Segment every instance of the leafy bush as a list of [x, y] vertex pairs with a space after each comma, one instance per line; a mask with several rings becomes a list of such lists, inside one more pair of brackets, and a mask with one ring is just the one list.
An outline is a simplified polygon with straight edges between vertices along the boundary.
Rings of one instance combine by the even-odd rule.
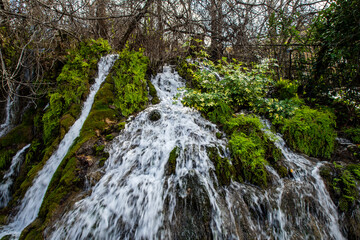
[[360, 144], [360, 129], [358, 126], [357, 128], [353, 127], [354, 128], [349, 128], [344, 131], [345, 135], [354, 143], [356, 144]]
[[125, 48], [120, 54], [118, 59], [114, 65], [113, 70], [112, 77], [114, 81], [115, 86], [116, 98], [114, 104], [116, 108], [120, 109], [122, 115], [126, 117], [135, 112], [141, 110], [148, 100], [147, 95], [148, 95], [146, 78], [146, 74], [148, 62], [148, 58], [144, 56], [141, 52], [132, 51], [127, 48]]
[[334, 117], [331, 113], [315, 110], [308, 107], [304, 107], [297, 110], [292, 118], [283, 120], [285, 121], [281, 130], [288, 144], [293, 148], [313, 157], [322, 157], [329, 158], [333, 152], [335, 143], [336, 133], [334, 129], [335, 123]]
[[334, 162], [334, 164], [336, 171], [336, 177], [334, 177], [332, 182], [334, 190], [336, 194], [339, 199], [339, 207], [341, 211], [347, 211], [354, 203], [356, 199], [359, 199], [359, 192], [357, 189], [357, 184], [360, 180], [360, 164], [351, 164], [345, 167], [339, 165]]
[[286, 118], [288, 118], [292, 117], [295, 113], [295, 112], [302, 104], [301, 100], [297, 98], [290, 99], [280, 100], [276, 98], [265, 98], [260, 101], [258, 101], [256, 110], [255, 111], [265, 116], [271, 120], [273, 125], [278, 125], [282, 123]]
[[279, 99], [280, 100], [290, 99], [296, 96], [297, 94], [298, 85], [294, 82], [292, 82], [289, 80], [283, 79], [281, 79], [275, 83], [274, 86], [275, 91], [273, 95], [274, 97]]
[[[264, 61], [263, 63], [256, 65], [250, 70], [241, 64], [236, 62], [232, 63], [227, 63], [224, 59], [216, 65], [210, 61], [196, 62], [190, 67], [197, 66], [197, 72], [190, 69], [192, 81], [196, 83], [196, 89], [187, 89], [185, 96], [183, 100], [183, 104], [197, 109], [207, 114], [210, 119], [215, 122], [220, 122], [224, 123], [230, 117], [232, 112], [242, 108], [254, 109], [257, 103], [263, 99], [266, 95], [269, 87], [272, 81], [270, 67], [271, 61]], [[220, 78], [217, 72], [222, 76]]]

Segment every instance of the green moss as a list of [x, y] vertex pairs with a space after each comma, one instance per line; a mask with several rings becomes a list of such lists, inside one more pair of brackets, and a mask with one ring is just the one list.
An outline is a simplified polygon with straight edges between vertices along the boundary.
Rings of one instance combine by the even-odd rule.
[[46, 144], [52, 141], [59, 133], [60, 119], [62, 115], [68, 111], [73, 117], [77, 118], [80, 112], [79, 109], [81, 102], [89, 91], [89, 80], [94, 76], [90, 75], [97, 66], [97, 62], [103, 54], [109, 52], [110, 48], [107, 42], [101, 39], [95, 40], [91, 40], [83, 42], [75, 49], [69, 50], [70, 54], [67, 56], [66, 63], [63, 67], [61, 72], [56, 80], [58, 85], [49, 95], [50, 103], [49, 107], [43, 117], [44, 141]]
[[147, 94], [147, 86], [145, 78], [147, 69], [148, 60], [141, 52], [131, 51], [127, 48], [120, 53], [119, 58], [116, 62], [113, 67], [114, 70], [111, 76], [113, 79], [115, 86], [116, 97], [114, 103], [115, 107], [121, 111], [122, 115], [126, 117], [135, 112], [142, 110], [148, 101]]
[[334, 116], [328, 112], [324, 112], [304, 107], [304, 108], [297, 110], [294, 116], [290, 119], [285, 119], [284, 124], [281, 130], [287, 143], [293, 148], [306, 154], [315, 157], [321, 157], [330, 158], [332, 152], [333, 154], [336, 135], [334, 128], [335, 124]]
[[298, 86], [296, 83], [289, 80], [283, 79], [278, 80], [280, 81], [275, 82], [274, 87], [275, 88], [274, 97], [278, 98], [280, 100], [290, 99], [296, 96], [297, 92]]
[[168, 175], [175, 174], [177, 162], [177, 158], [179, 157], [180, 151], [179, 147], [176, 146], [170, 153], [169, 155], [168, 164], [168, 168], [167, 173]]
[[10, 166], [12, 158], [16, 153], [13, 149], [8, 150], [4, 149], [3, 149], [1, 150], [0, 151], [0, 171], [2, 171], [7, 170]]
[[108, 141], [109, 141], [113, 140], [114, 136], [111, 134], [107, 134], [109, 135], [106, 135], [105, 139]]
[[[268, 178], [268, 174], [265, 167], [269, 163], [274, 166], [274, 168], [282, 172], [284, 169], [278, 167], [277, 161], [282, 158], [282, 153], [274, 144], [274, 138], [266, 134], [262, 131], [263, 125], [258, 117], [254, 115], [247, 115], [241, 114], [231, 119], [225, 123], [224, 128], [227, 134], [231, 136], [229, 142], [229, 146], [232, 157], [232, 163], [235, 169], [236, 179], [242, 180], [243, 179], [253, 184], [263, 187], [267, 187]], [[278, 174], [281, 176], [284, 174], [280, 173]]]
[[267, 173], [265, 167], [266, 164], [268, 164], [265, 158], [265, 153], [264, 148], [261, 147], [261, 142], [258, 141], [259, 139], [252, 136], [248, 136], [241, 132], [234, 132], [229, 142], [230, 147], [233, 157], [233, 163], [238, 174], [244, 177], [248, 181], [253, 184], [263, 187], [267, 187]]
[[22, 144], [24, 145], [30, 142], [31, 142], [33, 135], [32, 128], [32, 124], [30, 125], [31, 124], [22, 123], [14, 128], [5, 136], [0, 139], [0, 148], [12, 147], [16, 147]]
[[360, 127], [354, 128], [356, 127], [350, 127], [352, 128], [348, 128], [344, 130], [344, 132], [347, 138], [348, 138], [355, 144], [360, 144]]
[[214, 163], [215, 169], [215, 173], [220, 184], [223, 185], [229, 185], [231, 182], [231, 180], [236, 180], [240, 182], [242, 182], [243, 181], [240, 175], [236, 175], [236, 172], [234, 167], [227, 158], [222, 158], [219, 154], [218, 149], [214, 147], [208, 147], [207, 150], [208, 156], [210, 160]]
[[117, 127], [119, 131], [125, 128], [126, 122], [120, 122], [118, 125], [117, 123]]
[[114, 121], [118, 118], [116, 118], [116, 113], [114, 110], [110, 109], [105, 109], [107, 110], [99, 110], [91, 111], [91, 112], [88, 117], [83, 126], [84, 131], [90, 132], [93, 133], [97, 130], [103, 131], [108, 125], [107, 121]]
[[105, 163], [108, 158], [104, 157], [100, 159], [99, 162], [99, 167], [103, 167]]
[[60, 138], [62, 139], [68, 131], [73, 124], [75, 123], [76, 119], [70, 114], [65, 114], [60, 120]]
[[351, 164], [344, 167], [339, 165], [334, 162], [335, 170], [336, 168], [335, 175], [332, 180], [332, 185], [336, 195], [338, 199], [338, 205], [340, 210], [344, 212], [350, 210], [354, 205], [356, 200], [360, 200], [360, 192], [357, 186], [360, 182], [360, 164]]
[[101, 155], [104, 151], [105, 147], [105, 145], [95, 145], [94, 148], [95, 148], [95, 152], [97, 156]]
[[156, 104], [160, 103], [160, 100], [157, 95], [157, 92], [154, 86], [149, 79], [147, 82], [149, 90], [149, 95], [152, 97], [151, 102], [151, 103], [155, 105]]

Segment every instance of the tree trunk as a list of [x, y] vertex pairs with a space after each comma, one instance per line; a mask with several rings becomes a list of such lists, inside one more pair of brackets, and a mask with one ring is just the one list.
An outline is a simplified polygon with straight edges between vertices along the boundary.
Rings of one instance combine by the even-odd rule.
[[[98, 37], [100, 37], [104, 39], [107, 39], [108, 37], [107, 31], [106, 20], [104, 19], [98, 19], [96, 28]], [[97, 0], [96, 16], [99, 17], [106, 17], [106, 10], [107, 0]]]
[[222, 55], [223, 50], [222, 47], [221, 39], [222, 33], [222, 23], [223, 19], [222, 14], [222, 5], [221, 0], [211, 0], [210, 10], [211, 26], [211, 39], [210, 54], [213, 59], [220, 59]]
[[127, 30], [124, 35], [120, 41], [118, 45], [119, 50], [122, 50], [125, 46], [125, 45], [131, 34], [134, 30], [135, 29], [138, 22], [143, 18], [146, 13], [148, 9], [154, 1], [155, 0], [147, 0], [144, 7], [143, 7], [133, 19], [130, 24]]

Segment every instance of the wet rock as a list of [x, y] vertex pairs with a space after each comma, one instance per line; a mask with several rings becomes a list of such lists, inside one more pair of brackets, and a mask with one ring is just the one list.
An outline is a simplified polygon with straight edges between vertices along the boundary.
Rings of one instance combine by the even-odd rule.
[[156, 110], [151, 111], [148, 116], [148, 119], [152, 121], [157, 121], [161, 118], [161, 114], [160, 111], [155, 109]]
[[96, 152], [94, 152], [94, 148], [95, 140], [91, 140], [86, 142], [77, 150], [76, 155], [92, 155]]
[[211, 223], [211, 213], [212, 211], [209, 197], [205, 188], [198, 177], [195, 173], [188, 173], [183, 180], [183, 186], [177, 186], [178, 190], [175, 209], [174, 210], [174, 215], [170, 225], [170, 231], [173, 236], [173, 239], [213, 239], [210, 223]]

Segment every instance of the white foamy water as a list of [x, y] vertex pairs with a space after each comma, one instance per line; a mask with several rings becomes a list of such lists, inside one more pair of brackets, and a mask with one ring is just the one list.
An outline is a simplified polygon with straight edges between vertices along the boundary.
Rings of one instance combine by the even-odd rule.
[[[104, 174], [97, 184], [91, 188], [86, 197], [79, 201], [57, 222], [46, 230], [46, 239], [191, 239], [202, 238], [225, 239], [344, 239], [338, 223], [338, 214], [319, 174], [320, 163], [315, 159], [311, 160], [288, 149], [279, 134], [275, 143], [282, 152], [285, 166], [294, 171], [291, 177], [281, 178], [271, 166], [266, 166], [273, 183], [266, 189], [261, 189], [250, 184], [233, 182], [227, 187], [219, 187], [214, 173], [214, 167], [207, 155], [206, 147], [215, 147], [228, 158], [227, 140], [215, 138], [216, 126], [206, 120], [196, 111], [181, 105], [179, 101], [172, 98], [177, 94], [177, 88], [185, 86], [177, 73], [173, 73], [170, 67], [164, 67], [164, 72], [157, 75], [152, 81], [162, 102], [138, 114], [125, 128], [108, 149], [110, 156], [103, 169]], [[168, 161], [170, 153], [177, 146], [179, 153], [174, 174], [169, 174]], [[155, 110], [161, 112], [161, 118], [156, 121], [149, 121], [149, 114]]]
[[[172, 100], [177, 92], [177, 88], [185, 86], [176, 73], [171, 73], [170, 67], [164, 67], [164, 72], [158, 75], [152, 81], [157, 90], [161, 103], [150, 107], [138, 115], [113, 142], [109, 150], [110, 156], [105, 165], [105, 176], [92, 188], [91, 195], [76, 203], [73, 209], [56, 225], [50, 239], [86, 239], [90, 238], [99, 239], [168, 239], [172, 233], [162, 227], [173, 219], [176, 202], [176, 194], [186, 196], [187, 191], [184, 179], [189, 174], [196, 175], [210, 197], [209, 199], [213, 214], [212, 224], [215, 236], [221, 229], [221, 221], [216, 200], [217, 193], [214, 188], [209, 172], [212, 166], [207, 156], [206, 147], [215, 145], [225, 147], [226, 143], [215, 138], [216, 126], [203, 119], [198, 112], [183, 106], [180, 102]], [[170, 176], [165, 175], [170, 152], [177, 146], [179, 150], [179, 156], [177, 160], [176, 173]], [[152, 123], [148, 118], [149, 113], [155, 109], [161, 112], [161, 119]], [[169, 199], [169, 204], [165, 205], [165, 199]], [[168, 209], [167, 213], [163, 214], [166, 207]]]
[[[4, 124], [3, 122], [0, 126], [0, 138], [6, 135], [13, 127], [13, 122], [16, 115], [16, 113], [18, 110], [18, 108], [17, 108], [19, 97], [15, 94], [13, 97], [11, 93], [8, 94], [5, 110], [5, 117]], [[16, 94], [19, 88], [19, 86], [16, 90]]]
[[109, 55], [105, 57], [102, 57], [98, 64], [98, 76], [95, 80], [95, 83], [91, 86], [91, 90], [87, 99], [84, 103], [80, 117], [73, 125], [63, 138], [58, 147], [58, 148], [48, 160], [44, 166], [39, 172], [33, 181], [32, 186], [27, 191], [21, 203], [17, 214], [14, 216], [9, 224], [0, 228], [0, 238], [7, 235], [11, 235], [15, 238], [18, 238], [24, 228], [32, 222], [37, 216], [43, 199], [51, 179], [57, 168], [67, 153], [74, 141], [79, 135], [82, 127], [90, 111], [96, 94], [118, 56], [116, 55]]
[[10, 200], [11, 198], [11, 193], [10, 188], [12, 187], [15, 175], [18, 174], [20, 166], [22, 163], [24, 159], [24, 155], [25, 151], [29, 148], [31, 144], [28, 144], [18, 151], [14, 157], [12, 159], [11, 165], [9, 169], [4, 175], [2, 183], [0, 185], [0, 208], [2, 208], [6, 206]]

